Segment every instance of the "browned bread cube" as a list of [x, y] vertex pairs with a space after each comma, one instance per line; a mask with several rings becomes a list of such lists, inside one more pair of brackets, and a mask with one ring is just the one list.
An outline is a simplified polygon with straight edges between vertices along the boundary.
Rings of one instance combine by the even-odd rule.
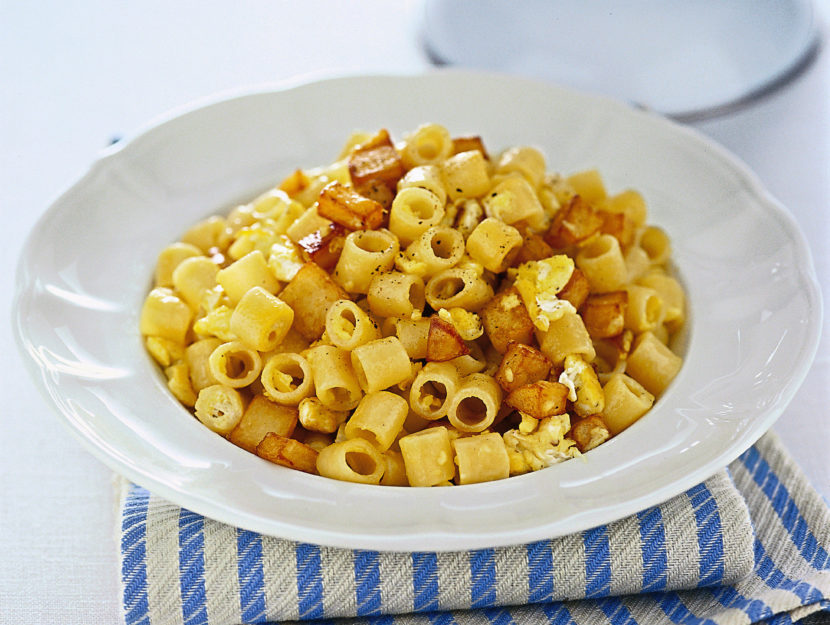
[[357, 230], [376, 229], [382, 224], [385, 216], [385, 210], [381, 204], [360, 194], [356, 190], [337, 181], [333, 181], [322, 189], [318, 198], [317, 211], [319, 215], [332, 221], [350, 230]]
[[464, 137], [456, 137], [452, 139], [453, 143], [452, 153], [453, 155], [473, 150], [477, 150], [480, 151], [483, 157], [489, 160], [489, 156], [480, 136], [466, 136]]
[[591, 415], [573, 423], [569, 435], [576, 443], [578, 449], [583, 453], [588, 451], [596, 447], [607, 440], [611, 437], [610, 432], [600, 415]]
[[520, 386], [511, 391], [504, 400], [508, 405], [525, 414], [537, 419], [542, 419], [550, 416], [563, 414], [566, 410], [569, 390], [565, 385], [555, 382], [542, 380]]
[[567, 248], [585, 240], [590, 236], [598, 232], [603, 223], [603, 219], [595, 208], [579, 195], [575, 195], [570, 201], [568, 205], [561, 208], [555, 214], [550, 228], [544, 237], [545, 241], [553, 247], [559, 249]]
[[348, 231], [342, 226], [332, 223], [326, 232], [315, 231], [301, 239], [298, 243], [301, 249], [302, 258], [306, 261], [311, 261], [328, 271], [333, 269], [339, 259]]
[[451, 360], [457, 357], [469, 354], [469, 349], [455, 328], [452, 324], [440, 318], [437, 315], [430, 318], [430, 325], [428, 334], [426, 360], [436, 362], [441, 362]]
[[504, 354], [511, 341], [528, 344], [532, 343], [534, 334], [534, 326], [525, 306], [517, 290], [511, 286], [495, 295], [481, 310], [480, 314], [484, 329], [492, 345], [498, 352]]
[[497, 371], [494, 376], [495, 379], [504, 390], [509, 393], [522, 386], [546, 379], [551, 371], [551, 361], [540, 351], [528, 345], [512, 341], [508, 346]]
[[269, 431], [256, 448], [256, 454], [260, 457], [271, 462], [290, 468], [313, 474], [317, 474], [316, 464], [318, 453], [315, 449], [298, 441]]
[[607, 293], [593, 295], [589, 296], [582, 307], [581, 312], [586, 329], [592, 338], [608, 338], [618, 335], [624, 330], [625, 313], [628, 297], [627, 291], [615, 291]]
[[293, 329], [307, 340], [312, 341], [318, 339], [322, 334], [325, 328], [325, 320], [329, 309], [334, 302], [340, 299], [349, 299], [348, 294], [330, 277], [328, 273], [314, 262], [307, 262], [300, 269], [295, 276], [280, 293], [279, 297], [292, 308], [294, 312]]
[[590, 293], [590, 284], [582, 271], [577, 268], [575, 268], [569, 280], [557, 295], [558, 299], [566, 300], [570, 302], [576, 309], [580, 309]]

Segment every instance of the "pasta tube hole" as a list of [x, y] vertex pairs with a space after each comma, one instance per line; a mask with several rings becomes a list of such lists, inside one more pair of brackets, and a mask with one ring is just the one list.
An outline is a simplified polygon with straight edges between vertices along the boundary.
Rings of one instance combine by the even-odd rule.
[[463, 279], [455, 276], [451, 276], [443, 279], [434, 287], [434, 293], [436, 298], [441, 299], [449, 299], [457, 295], [463, 291], [465, 287], [465, 283]]
[[429, 196], [417, 195], [417, 196], [413, 194], [406, 206], [415, 217], [422, 220], [431, 220], [435, 214], [435, 204], [430, 200]]
[[224, 358], [225, 370], [225, 374], [232, 379], [240, 379], [245, 377], [255, 366], [252, 357], [245, 352], [227, 353]]
[[350, 403], [352, 400], [352, 396], [348, 388], [334, 386], [327, 389], [318, 390], [318, 396], [322, 395], [324, 396], [319, 398], [327, 405], [342, 405]]
[[656, 326], [661, 321], [662, 311], [662, 303], [659, 297], [655, 295], [648, 297], [645, 304], [645, 312], [647, 324]]
[[346, 452], [345, 457], [346, 464], [357, 474], [365, 476], [371, 475], [376, 472], [378, 467], [375, 459], [365, 452], [359, 451], [351, 450]]
[[375, 254], [387, 252], [393, 249], [394, 241], [392, 237], [382, 232], [369, 230], [371, 231], [364, 231], [354, 238], [354, 244], [363, 251]]
[[580, 251], [580, 256], [584, 259], [592, 259], [599, 258], [612, 251], [612, 244], [610, 238], [601, 237], [597, 237]]
[[408, 291], [408, 299], [414, 311], [415, 310], [423, 310], [425, 303], [424, 285], [422, 281], [411, 281]]
[[447, 399], [448, 395], [447, 387], [443, 383], [436, 381], [427, 381], [420, 386], [418, 390], [418, 402], [422, 409], [432, 413], [438, 411], [443, 406]]
[[488, 408], [484, 401], [477, 397], [470, 396], [462, 399], [457, 405], [455, 413], [457, 420], [465, 425], [474, 426], [487, 419]]
[[430, 242], [430, 246], [434, 255], [439, 258], [444, 259], [448, 259], [452, 257], [457, 249], [456, 242], [452, 240], [443, 233], [436, 233], [432, 238]]

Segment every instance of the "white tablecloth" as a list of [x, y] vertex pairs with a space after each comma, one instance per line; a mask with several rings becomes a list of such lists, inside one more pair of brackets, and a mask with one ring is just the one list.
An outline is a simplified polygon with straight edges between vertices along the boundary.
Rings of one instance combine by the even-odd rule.
[[[80, 175], [112, 137], [131, 132], [155, 116], [197, 98], [242, 85], [340, 73], [412, 72], [429, 66], [416, 35], [417, 2], [237, 2], [214, 6], [200, 2], [109, 2], [102, 0], [79, 3], [0, 3], [0, 244], [2, 317], [9, 320], [14, 268], [24, 237], [51, 201]], [[0, 331], [0, 354], [5, 358], [0, 461], [0, 623], [116, 623], [120, 620], [115, 501], [111, 471], [88, 454], [61, 424], [27, 378], [6, 322]], [[830, 301], [830, 50], [822, 50], [815, 62], [789, 86], [742, 111], [694, 125], [741, 157], [797, 218], [809, 239], [826, 302]], [[830, 324], [826, 323], [819, 355], [803, 387], [775, 427], [818, 490], [830, 500]], [[820, 20], [830, 21], [830, 0], [817, 5]]]

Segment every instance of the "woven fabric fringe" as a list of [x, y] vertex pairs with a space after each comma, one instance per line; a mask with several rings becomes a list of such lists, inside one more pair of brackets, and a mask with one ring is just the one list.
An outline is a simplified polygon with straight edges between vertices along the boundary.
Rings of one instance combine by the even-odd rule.
[[121, 500], [121, 555], [124, 614], [127, 625], [207, 624], [222, 625], [348, 618], [345, 622], [398, 625], [491, 623], [620, 624], [781, 624], [830, 615], [830, 512], [773, 434], [768, 434], [727, 469], [672, 500], [616, 522], [573, 535], [518, 546], [470, 551], [401, 553], [338, 549], [268, 537], [207, 519], [127, 484]]

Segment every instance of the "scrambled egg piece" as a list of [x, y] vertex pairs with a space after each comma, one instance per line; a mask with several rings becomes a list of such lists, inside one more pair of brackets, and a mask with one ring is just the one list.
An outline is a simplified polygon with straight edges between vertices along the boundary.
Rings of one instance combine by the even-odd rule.
[[566, 414], [552, 416], [538, 421], [535, 429], [529, 432], [521, 431], [533, 425], [529, 421], [526, 425], [524, 415], [519, 429], [511, 429], [504, 433], [503, 437], [507, 451], [510, 464], [510, 475], [516, 475], [538, 470], [581, 455], [574, 441], [564, 436], [570, 429], [570, 416]]
[[169, 339], [156, 336], [148, 336], [145, 341], [146, 348], [157, 363], [164, 367], [168, 367], [176, 361], [182, 359], [184, 354], [184, 346]]
[[293, 278], [302, 266], [303, 262], [296, 245], [290, 238], [285, 235], [278, 235], [269, 250], [268, 265], [278, 280], [288, 282]]
[[412, 274], [422, 277], [427, 273], [427, 265], [422, 261], [418, 261], [408, 256], [405, 252], [401, 251], [397, 255], [395, 259], [395, 265], [397, 270], [403, 273]]
[[477, 314], [458, 307], [449, 309], [441, 308], [438, 312], [439, 317], [445, 321], [453, 325], [461, 338], [466, 341], [471, 341], [483, 336], [483, 326], [481, 320]]
[[230, 321], [233, 309], [225, 305], [220, 305], [206, 314], [205, 316], [195, 321], [193, 327], [195, 334], [203, 336], [214, 336], [224, 341], [231, 341], [236, 340], [236, 336], [230, 329]]
[[593, 367], [584, 361], [580, 355], [572, 354], [565, 357], [564, 368], [558, 379], [559, 383], [568, 387], [569, 391], [568, 399], [573, 403], [575, 412], [581, 416], [601, 413], [605, 406], [604, 392]]
[[574, 270], [574, 261], [566, 255], [561, 254], [537, 261], [530, 261], [523, 264], [518, 268], [514, 285], [519, 292], [531, 318], [535, 326], [540, 330], [545, 331], [549, 328], [550, 322], [559, 319], [567, 312], [577, 312], [569, 301], [557, 299], [556, 295], [569, 281]]

